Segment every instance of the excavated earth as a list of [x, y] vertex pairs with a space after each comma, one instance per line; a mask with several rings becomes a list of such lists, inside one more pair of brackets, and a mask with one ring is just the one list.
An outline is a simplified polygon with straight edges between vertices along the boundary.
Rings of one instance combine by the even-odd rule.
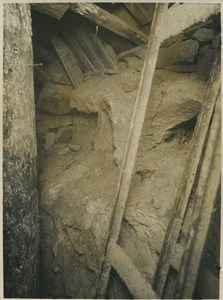
[[[39, 167], [41, 262], [41, 289], [43, 298], [94, 298], [108, 235], [111, 218], [114, 209], [118, 180], [123, 160], [130, 123], [140, 79], [145, 49], [133, 55], [118, 60], [116, 74], [110, 75], [99, 74], [86, 78], [77, 88], [73, 88], [60, 62], [56, 59], [45, 68], [48, 77], [37, 98], [37, 128]], [[144, 122], [119, 239], [119, 243], [148, 282], [152, 283], [154, 277], [166, 231], [173, 207], [178, 187], [187, 159], [193, 137], [193, 132], [198, 115], [203, 108], [202, 103], [207, 90], [207, 81], [215, 53], [220, 44], [220, 38], [210, 29], [199, 29], [194, 33], [196, 40], [185, 40], [181, 36], [161, 48], [153, 80], [151, 93]], [[113, 271], [107, 295], [110, 298], [130, 298], [127, 289], [117, 280], [117, 276]], [[179, 60], [188, 62], [185, 64], [176, 64]]]
[[[137, 94], [143, 60], [135, 56], [118, 63], [118, 72], [114, 75], [104, 75], [88, 79], [74, 90], [70, 85], [47, 82], [40, 94], [37, 106], [41, 111], [37, 118], [37, 127], [39, 143], [40, 192], [41, 240], [41, 288], [43, 297], [78, 298], [94, 298], [96, 285], [100, 271], [114, 205], [118, 179], [125, 150], [125, 146], [135, 99]], [[162, 70], [156, 70], [139, 146], [119, 242], [133, 262], [148, 281], [152, 282], [176, 194], [179, 181], [187, 160], [197, 116], [202, 108], [202, 102], [207, 88], [206, 83], [194, 74], [185, 74]], [[61, 107], [56, 98], [63, 98]]]

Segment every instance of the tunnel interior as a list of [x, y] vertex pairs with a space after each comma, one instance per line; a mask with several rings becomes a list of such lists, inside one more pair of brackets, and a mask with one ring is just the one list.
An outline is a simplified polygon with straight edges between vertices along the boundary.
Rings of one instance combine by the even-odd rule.
[[[34, 4], [30, 5], [32, 33], [35, 122], [36, 130], [40, 233], [40, 252], [38, 297], [63, 299], [88, 298], [96, 297], [113, 216], [120, 173], [125, 159], [126, 145], [138, 92], [143, 75], [143, 67], [147, 57], [147, 41], [150, 36], [155, 9], [155, 3], [97, 3], [87, 10], [73, 4]], [[150, 94], [139, 142], [120, 231], [118, 239], [118, 244], [139, 272], [144, 280], [155, 287], [158, 265], [165, 247], [165, 237], [173, 217], [175, 203], [183, 172], [187, 166], [192, 147], [196, 140], [196, 132], [202, 124], [200, 120], [206, 105], [205, 99], [212, 82], [214, 68], [221, 49], [221, 28], [220, 13], [209, 13], [208, 17], [187, 27], [178, 34], [165, 39], [160, 46]], [[221, 195], [220, 183], [213, 207], [209, 213], [211, 219], [198, 267], [197, 278], [193, 286], [193, 299], [219, 299], [220, 255], [220, 227]], [[111, 269], [105, 295], [105, 299], [131, 299], [135, 298], [127, 283], [131, 272], [126, 277], [119, 274], [121, 267]], [[179, 270], [172, 262], [160, 299], [172, 298], [183, 263], [178, 263]], [[185, 249], [183, 230], [177, 240]], [[169, 11], [182, 4], [173, 4], [168, 6]], [[194, 4], [194, 14], [199, 11], [199, 4]], [[196, 194], [192, 188], [190, 202]], [[100, 18], [102, 14], [106, 16], [104, 23]]]

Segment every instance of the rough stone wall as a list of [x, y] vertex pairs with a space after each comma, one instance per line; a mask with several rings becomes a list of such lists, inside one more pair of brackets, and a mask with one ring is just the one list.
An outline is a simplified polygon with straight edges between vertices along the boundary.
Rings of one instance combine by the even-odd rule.
[[3, 234], [4, 266], [4, 297], [37, 297], [37, 292], [38, 257], [39, 247], [38, 203], [36, 160], [37, 155], [36, 144], [34, 103], [33, 84], [33, 59], [31, 35], [31, 26], [30, 9], [29, 5], [23, 4], [4, 4], [4, 64], [3, 68], [4, 80], [3, 129], [4, 127], [3, 170], [3, 204], [4, 230]]

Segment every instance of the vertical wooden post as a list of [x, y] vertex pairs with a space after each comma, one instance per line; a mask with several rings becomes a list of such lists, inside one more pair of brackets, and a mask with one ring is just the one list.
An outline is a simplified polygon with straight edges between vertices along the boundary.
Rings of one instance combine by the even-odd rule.
[[25, 4], [4, 4], [4, 56], [3, 77], [4, 81], [3, 110], [3, 190], [3, 238], [4, 272], [4, 297], [11, 298], [32, 298], [37, 297], [37, 288], [39, 240], [38, 209], [37, 176], [36, 163], [37, 153], [35, 127], [34, 93], [33, 84], [33, 56], [31, 34], [32, 36], [30, 9], [29, 5]]
[[141, 78], [135, 103], [131, 120], [125, 154], [121, 172], [120, 174], [116, 197], [116, 202], [111, 223], [110, 232], [108, 239], [104, 265], [103, 265], [97, 293], [98, 298], [104, 297], [111, 267], [107, 260], [108, 253], [112, 253], [109, 248], [112, 244], [117, 243], [121, 227], [125, 207], [127, 199], [134, 165], [143, 124], [152, 84], [153, 77], [161, 41], [162, 17], [167, 8], [167, 4], [157, 4], [150, 33], [144, 64], [142, 71]]

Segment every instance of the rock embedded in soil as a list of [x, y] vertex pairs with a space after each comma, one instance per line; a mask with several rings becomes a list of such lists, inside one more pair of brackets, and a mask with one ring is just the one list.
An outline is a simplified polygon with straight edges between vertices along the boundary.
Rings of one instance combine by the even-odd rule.
[[70, 96], [73, 90], [73, 87], [66, 85], [54, 84], [56, 83], [50, 82], [46, 82], [43, 87], [39, 95], [39, 98], [37, 104], [37, 108], [46, 112], [56, 115], [61, 115], [69, 113], [71, 109], [70, 108], [69, 104], [70, 98]]
[[77, 152], [81, 149], [81, 146], [80, 145], [70, 144], [69, 143], [69, 147], [72, 151]]
[[68, 153], [69, 152], [69, 148], [67, 147], [65, 147], [65, 148], [60, 151], [59, 150], [59, 155], [64, 155]]
[[66, 143], [70, 142], [73, 136], [73, 127], [71, 126], [66, 126], [68, 127], [64, 127], [60, 128], [58, 132], [56, 137], [56, 141], [59, 143]]
[[161, 127], [166, 130], [175, 127], [196, 117], [199, 113], [201, 108], [201, 104], [197, 101], [185, 97], [180, 103], [173, 103], [166, 106], [165, 108], [158, 112], [158, 116], [155, 119], [153, 125], [159, 127]]
[[203, 28], [199, 28], [193, 35], [193, 37], [199, 41], [200, 42], [210, 42], [214, 37], [214, 31], [213, 29]]
[[163, 67], [182, 62], [193, 62], [196, 55], [197, 55], [199, 47], [199, 42], [195, 40], [190, 39], [190, 40], [183, 41], [175, 44], [167, 48], [160, 48], [156, 66], [156, 68], [163, 68]]

